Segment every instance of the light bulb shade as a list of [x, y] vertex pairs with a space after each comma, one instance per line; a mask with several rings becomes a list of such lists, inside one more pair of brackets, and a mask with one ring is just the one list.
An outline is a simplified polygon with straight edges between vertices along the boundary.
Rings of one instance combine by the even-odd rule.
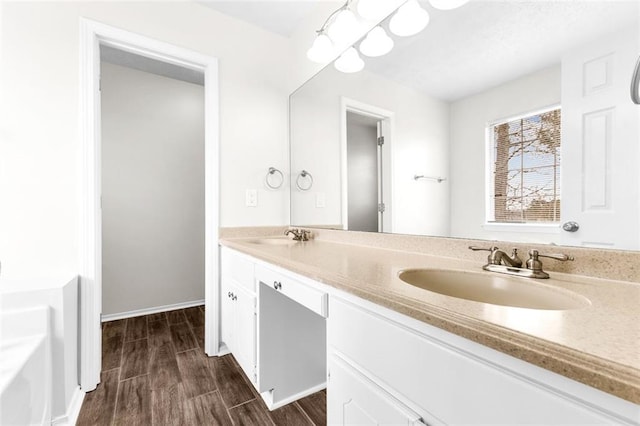
[[333, 21], [328, 28], [328, 34], [332, 41], [338, 44], [352, 41], [359, 26], [356, 16], [350, 9], [344, 9], [338, 13]]
[[445, 10], [449, 10], [454, 9], [460, 7], [469, 2], [469, 0], [429, 0], [431, 5], [436, 9]]
[[342, 54], [334, 63], [335, 68], [340, 71], [344, 73], [354, 73], [360, 71], [364, 68], [364, 61], [360, 57], [356, 49], [351, 47]]
[[367, 36], [360, 45], [360, 51], [363, 55], [371, 57], [376, 57], [384, 55], [390, 51], [394, 45], [394, 41], [390, 38], [382, 27], [378, 26], [370, 31]]
[[326, 63], [332, 58], [333, 54], [333, 44], [329, 37], [325, 34], [321, 32], [315, 39], [311, 48], [307, 52], [307, 56], [311, 61], [319, 63]]
[[384, 4], [386, 0], [359, 0], [357, 6], [357, 11], [360, 16], [365, 19], [373, 21], [378, 21], [384, 17], [387, 12], [388, 6]]
[[392, 33], [399, 36], [410, 36], [418, 33], [424, 29], [429, 22], [429, 15], [426, 10], [421, 7], [416, 0], [409, 0], [404, 5], [399, 8], [389, 22], [389, 28]]

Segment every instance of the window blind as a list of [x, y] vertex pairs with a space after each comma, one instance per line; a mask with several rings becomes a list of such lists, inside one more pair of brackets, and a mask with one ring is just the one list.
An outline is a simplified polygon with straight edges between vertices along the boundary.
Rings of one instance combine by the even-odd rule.
[[559, 222], [560, 218], [561, 120], [560, 108], [523, 117], [492, 125], [493, 147], [493, 218], [488, 218], [493, 222], [508, 223]]

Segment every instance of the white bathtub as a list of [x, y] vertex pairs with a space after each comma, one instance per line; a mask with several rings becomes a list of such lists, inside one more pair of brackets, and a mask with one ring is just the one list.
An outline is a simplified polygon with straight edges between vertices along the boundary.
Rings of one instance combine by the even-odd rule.
[[52, 381], [49, 306], [40, 306], [32, 308], [0, 312], [0, 425], [51, 425], [51, 397]]

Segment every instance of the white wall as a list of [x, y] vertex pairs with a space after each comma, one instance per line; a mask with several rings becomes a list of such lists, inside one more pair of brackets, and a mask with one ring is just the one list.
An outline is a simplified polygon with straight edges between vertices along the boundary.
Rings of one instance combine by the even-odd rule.
[[498, 231], [484, 227], [486, 216], [486, 142], [485, 133], [488, 124], [496, 120], [507, 118], [552, 105], [561, 104], [561, 73], [560, 64], [531, 74], [473, 96], [451, 103], [451, 158], [450, 162], [451, 208], [451, 236], [475, 239], [491, 239], [548, 243], [558, 238], [558, 233]]
[[[414, 174], [438, 176], [448, 176], [448, 137], [449, 129], [448, 104], [428, 97], [416, 91], [380, 77], [365, 70], [356, 74], [343, 74], [330, 67], [316, 76], [291, 97], [292, 113], [291, 121], [292, 159], [292, 176], [304, 168], [314, 175], [314, 185], [311, 191], [303, 192], [292, 189], [292, 224], [301, 225], [307, 224], [335, 226], [341, 224], [340, 115], [341, 96], [393, 112], [395, 116], [395, 125], [390, 143], [391, 155], [392, 197], [390, 207], [392, 211], [392, 232], [429, 235], [449, 235], [449, 196], [447, 183], [438, 184], [430, 181], [413, 181]], [[325, 195], [327, 205], [323, 208], [316, 208], [316, 197], [319, 192]]]
[[[264, 185], [264, 177], [270, 165], [287, 170], [287, 97], [289, 93], [290, 45], [287, 39], [224, 15], [193, 2], [6, 2], [2, 3], [1, 46], [0, 167], [0, 256], [4, 272], [13, 271], [13, 276], [37, 271], [77, 270], [78, 245], [80, 147], [78, 138], [79, 78], [79, 17], [85, 17], [219, 58], [220, 92], [221, 226], [279, 225], [288, 223], [288, 193], [285, 188], [268, 192]], [[244, 207], [246, 187], [258, 189], [258, 207]]]
[[103, 239], [102, 244], [103, 314], [113, 314], [204, 299], [204, 90], [202, 86], [103, 62], [101, 66], [102, 157], [102, 195]]

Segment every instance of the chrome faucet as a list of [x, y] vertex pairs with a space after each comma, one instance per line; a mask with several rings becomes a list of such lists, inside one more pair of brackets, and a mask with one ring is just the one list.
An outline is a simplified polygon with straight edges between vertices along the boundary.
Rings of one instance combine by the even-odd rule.
[[293, 240], [298, 241], [308, 241], [310, 236], [310, 231], [305, 230], [301, 229], [297, 229], [293, 228], [295, 229], [290, 229], [285, 231], [284, 235], [287, 236], [290, 234], [294, 234]]
[[558, 254], [544, 255], [533, 249], [529, 251], [529, 258], [526, 263], [526, 267], [522, 268], [523, 262], [518, 256], [516, 247], [513, 249], [511, 257], [497, 247], [485, 248], [473, 246], [469, 246], [469, 249], [476, 251], [481, 250], [490, 252], [487, 260], [487, 264], [483, 266], [484, 270], [532, 278], [540, 278], [542, 279], [549, 278], [549, 274], [542, 270], [542, 263], [538, 257], [544, 257], [562, 261], [573, 261], [574, 257], [564, 254]]

